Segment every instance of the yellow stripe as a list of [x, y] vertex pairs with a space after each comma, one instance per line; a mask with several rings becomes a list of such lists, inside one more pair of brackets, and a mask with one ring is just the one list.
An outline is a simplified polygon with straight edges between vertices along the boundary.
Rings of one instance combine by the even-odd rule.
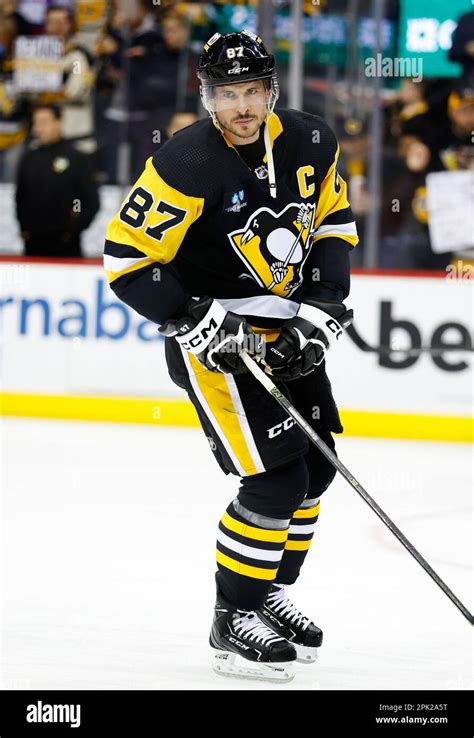
[[302, 551], [307, 550], [311, 547], [312, 539], [308, 540], [300, 541], [292, 540], [288, 540], [285, 545], [285, 550], [291, 550]]
[[281, 330], [273, 328], [270, 329], [262, 328], [255, 326], [250, 326], [254, 332], [262, 335], [265, 342], [272, 342], [276, 340], [280, 336]]
[[340, 413], [345, 430], [345, 434], [364, 437], [373, 437], [457, 442], [474, 443], [474, 419], [467, 417], [437, 416], [419, 414], [415, 415], [365, 411], [355, 411], [347, 410]]
[[[55, 395], [12, 393], [0, 393], [0, 415], [8, 417], [20, 417], [62, 419], [194, 427], [200, 426], [195, 410], [189, 401], [140, 397], [72, 395]], [[340, 410], [345, 436], [405, 439], [474, 443], [474, 420], [468, 417], [399, 414], [368, 411]]]
[[242, 536], [256, 540], [278, 543], [284, 543], [288, 534], [288, 529], [275, 531], [277, 530], [260, 529], [235, 520], [226, 511], [222, 518], [222, 522], [226, 528]]
[[271, 580], [275, 579], [278, 569], [265, 569], [244, 564], [233, 559], [227, 556], [218, 550], [216, 552], [216, 559], [218, 563], [239, 574], [258, 579]]
[[315, 227], [317, 229], [325, 218], [330, 214], [342, 209], [349, 207], [349, 203], [347, 199], [347, 184], [339, 174], [340, 189], [337, 194], [335, 190], [335, 170], [337, 166], [340, 150], [338, 145], [333, 162], [329, 168], [321, 185], [317, 208]]
[[192, 354], [188, 354], [190, 362], [200, 389], [221, 430], [226, 437], [243, 470], [249, 475], [257, 474], [257, 470], [239, 421], [239, 416], [233, 402], [225, 377], [222, 373], [212, 372], [205, 369]]
[[[334, 161], [328, 171], [321, 185], [317, 208], [315, 227], [317, 230], [326, 217], [348, 207], [349, 203], [347, 197], [347, 184], [337, 171], [340, 188], [337, 194], [335, 190], [335, 181], [336, 169], [340, 151], [338, 145], [335, 155]], [[359, 240], [357, 235], [347, 235], [333, 234], [335, 237], [340, 238], [355, 247]], [[315, 243], [320, 239], [332, 236], [328, 233], [315, 237], [313, 243]]]
[[310, 518], [315, 516], [319, 514], [320, 506], [320, 502], [316, 506], [309, 508], [299, 509], [293, 514], [293, 518]]
[[170, 426], [200, 426], [196, 412], [191, 403], [158, 398], [143, 398], [104, 396], [72, 396], [0, 393], [0, 415], [10, 417], [23, 417], [134, 423]]
[[[268, 127], [270, 142], [273, 151], [275, 139], [283, 132], [283, 127], [280, 119], [277, 114], [273, 112], [268, 119]], [[267, 155], [266, 152], [263, 158], [264, 163], [267, 163]]]

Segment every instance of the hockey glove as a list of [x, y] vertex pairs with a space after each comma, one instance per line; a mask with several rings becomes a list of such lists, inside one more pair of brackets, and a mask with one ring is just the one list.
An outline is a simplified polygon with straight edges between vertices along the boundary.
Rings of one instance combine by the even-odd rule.
[[251, 353], [257, 355], [263, 352], [263, 338], [252, 330], [242, 316], [225, 310], [218, 301], [211, 298], [204, 297], [190, 299], [179, 317], [170, 319], [158, 331], [168, 337], [175, 337], [180, 346], [194, 355], [208, 370], [234, 374], [246, 372], [246, 367], [238, 356], [243, 347]]
[[349, 326], [353, 319], [353, 310], [347, 310], [342, 303], [329, 303], [310, 299], [300, 305], [296, 316], [285, 323], [277, 340], [266, 345], [266, 352], [263, 368], [276, 379], [287, 381], [309, 374], [324, 360], [327, 349], [342, 335], [343, 328]]

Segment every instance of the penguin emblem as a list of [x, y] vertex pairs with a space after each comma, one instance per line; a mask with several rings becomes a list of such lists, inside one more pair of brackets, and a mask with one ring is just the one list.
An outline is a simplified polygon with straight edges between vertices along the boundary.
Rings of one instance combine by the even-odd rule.
[[250, 272], [257, 283], [280, 296], [287, 297], [298, 288], [302, 281], [302, 268], [309, 253], [315, 229], [316, 205], [303, 203], [290, 203], [284, 210], [277, 214], [265, 206], [250, 215], [245, 227], [227, 234], [234, 250]]

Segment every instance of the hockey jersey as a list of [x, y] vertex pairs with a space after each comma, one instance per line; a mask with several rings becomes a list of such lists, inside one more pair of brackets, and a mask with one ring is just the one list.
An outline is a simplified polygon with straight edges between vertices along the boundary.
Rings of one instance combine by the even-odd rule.
[[349, 293], [349, 253], [358, 241], [355, 222], [347, 198], [347, 188], [337, 169], [339, 149], [335, 136], [322, 118], [302, 112], [282, 109], [269, 116], [269, 130], [276, 176], [277, 195], [274, 199], [269, 192], [266, 154], [258, 166], [249, 166], [226, 137], [209, 119], [200, 121], [179, 132], [148, 160], [144, 171], [133, 187], [108, 227], [104, 252], [104, 265], [112, 288], [121, 299], [150, 320], [161, 324], [177, 312], [191, 296], [208, 296], [218, 299], [225, 308], [246, 316], [252, 325], [263, 328], [276, 326], [296, 313], [299, 304], [308, 296], [341, 302]]

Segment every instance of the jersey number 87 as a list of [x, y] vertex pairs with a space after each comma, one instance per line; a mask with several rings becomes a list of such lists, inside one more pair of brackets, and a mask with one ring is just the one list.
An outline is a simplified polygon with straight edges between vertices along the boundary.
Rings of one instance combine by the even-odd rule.
[[[155, 202], [152, 194], [139, 185], [130, 195], [128, 199], [124, 204], [119, 214], [120, 220], [135, 229], [141, 228], [145, 222], [147, 214], [152, 208]], [[161, 241], [165, 231], [182, 223], [188, 213], [185, 209], [178, 208], [163, 200], [160, 200], [155, 208], [155, 212], [162, 214], [169, 214], [171, 217], [155, 226], [146, 228], [145, 233], [156, 240]]]

